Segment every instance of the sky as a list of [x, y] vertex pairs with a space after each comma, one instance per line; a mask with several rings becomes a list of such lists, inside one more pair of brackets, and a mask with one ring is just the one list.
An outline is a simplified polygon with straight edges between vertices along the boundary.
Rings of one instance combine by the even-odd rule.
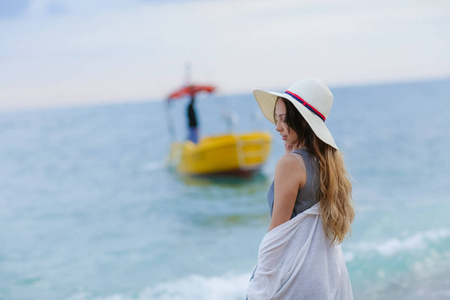
[[161, 100], [186, 81], [186, 64], [190, 65], [190, 82], [217, 85], [219, 94], [251, 93], [254, 88], [282, 90], [303, 77], [320, 77], [331, 86], [368, 84], [403, 81], [450, 78], [450, 1], [445, 0], [270, 0], [194, 0], [190, 1], [174, 0], [0, 0], [0, 110], [8, 110], [124, 102]]

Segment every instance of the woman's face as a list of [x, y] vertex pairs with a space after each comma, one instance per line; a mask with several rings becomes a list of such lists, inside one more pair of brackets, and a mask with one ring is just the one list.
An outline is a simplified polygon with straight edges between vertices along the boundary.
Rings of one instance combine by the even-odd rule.
[[286, 107], [283, 101], [281, 100], [277, 100], [275, 108], [275, 113], [276, 129], [280, 134], [282, 136], [282, 140], [287, 144], [290, 145], [294, 145], [298, 143], [298, 136], [295, 130], [291, 130], [287, 124], [286, 119]]

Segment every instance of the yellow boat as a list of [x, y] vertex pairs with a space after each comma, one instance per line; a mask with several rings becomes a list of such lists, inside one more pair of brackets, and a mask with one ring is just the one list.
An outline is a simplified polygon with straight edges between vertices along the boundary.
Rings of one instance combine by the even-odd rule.
[[201, 176], [224, 175], [231, 175], [245, 177], [249, 177], [259, 170], [265, 162], [270, 153], [271, 145], [271, 135], [266, 132], [248, 132], [250, 133], [235, 134], [233, 133], [203, 137], [197, 145], [189, 140], [182, 143], [176, 142], [171, 145], [171, 149], [168, 158], [168, 163], [175, 168], [180, 174]]

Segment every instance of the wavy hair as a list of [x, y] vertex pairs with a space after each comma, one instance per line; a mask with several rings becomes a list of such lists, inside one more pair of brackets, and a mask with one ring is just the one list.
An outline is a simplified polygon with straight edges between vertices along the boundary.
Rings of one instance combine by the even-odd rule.
[[350, 176], [346, 170], [341, 152], [320, 140], [314, 133], [309, 125], [291, 102], [283, 98], [278, 97], [277, 101], [282, 100], [286, 107], [286, 121], [288, 127], [296, 132], [299, 140], [297, 146], [302, 145], [318, 162], [320, 182], [320, 187], [316, 199], [320, 204], [320, 212], [325, 231], [327, 235], [331, 240], [331, 244], [335, 243], [340, 244], [351, 232], [351, 224], [355, 216], [352, 197], [352, 186], [349, 178]]

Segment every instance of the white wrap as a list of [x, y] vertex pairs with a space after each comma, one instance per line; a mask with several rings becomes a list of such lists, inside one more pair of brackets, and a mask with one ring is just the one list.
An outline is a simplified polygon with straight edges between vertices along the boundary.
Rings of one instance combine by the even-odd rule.
[[340, 300], [353, 299], [351, 285], [342, 251], [340, 245], [330, 247], [331, 240], [326, 236], [323, 229], [319, 211], [319, 204], [317, 204], [285, 223], [269, 231], [264, 237], [259, 248], [258, 263], [253, 279], [249, 282], [248, 293], [248, 300], [290, 299], [321, 300], [333, 299]]

